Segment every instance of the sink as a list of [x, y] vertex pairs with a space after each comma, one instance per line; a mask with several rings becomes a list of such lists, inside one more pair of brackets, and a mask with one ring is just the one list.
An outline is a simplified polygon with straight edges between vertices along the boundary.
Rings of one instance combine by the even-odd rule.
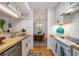
[[0, 37], [0, 44], [2, 44], [2, 41], [7, 37]]

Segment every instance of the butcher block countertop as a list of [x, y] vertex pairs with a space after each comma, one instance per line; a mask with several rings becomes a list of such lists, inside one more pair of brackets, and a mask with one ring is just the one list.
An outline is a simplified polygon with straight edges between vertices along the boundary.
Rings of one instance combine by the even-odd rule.
[[79, 50], [79, 45], [72, 45], [72, 49], [73, 48], [77, 50]]
[[[59, 37], [59, 36], [59, 35], [56, 34], [51, 34], [48, 36], [55, 37], [53, 38]], [[61, 37], [68, 38], [71, 36], [65, 35], [60, 35], [60, 36]]]
[[0, 44], [0, 54], [11, 47], [18, 43], [25, 38], [27, 38], [29, 35], [25, 36], [17, 36], [13, 38], [7, 38], [2, 41], [3, 43], [4, 44]]
[[54, 38], [58, 36], [55, 34], [50, 34], [49, 36], [53, 37]]

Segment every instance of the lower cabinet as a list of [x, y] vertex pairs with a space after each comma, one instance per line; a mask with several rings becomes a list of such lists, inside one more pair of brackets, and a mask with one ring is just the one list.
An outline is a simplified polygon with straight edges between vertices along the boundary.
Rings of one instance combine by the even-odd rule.
[[23, 40], [22, 41], [22, 56], [27, 56], [29, 51], [31, 48], [31, 38], [30, 37], [32, 36], [30, 36], [28, 37]]
[[55, 56], [61, 56], [61, 46], [62, 46], [61, 42], [60, 42], [55, 38], [50, 37], [50, 41], [51, 39], [50, 44], [50, 48]]
[[54, 48], [55, 48], [55, 52], [54, 52], [56, 56], [61, 56], [61, 46], [62, 46], [61, 42], [57, 41], [56, 37], [55, 39], [55, 43]]
[[52, 40], [51, 47], [52, 47], [52, 51], [54, 54], [55, 56], [55, 50], [56, 46], [55, 48], [56, 42], [54, 37]]
[[55, 47], [56, 43], [55, 38], [49, 37], [49, 50], [50, 48], [55, 56]]
[[22, 52], [21, 54], [22, 50], [21, 52], [21, 42], [12, 47], [8, 49], [8, 50], [1, 54], [1, 56], [21, 56]]
[[74, 48], [73, 49], [73, 56], [79, 56], [79, 50], [78, 50]]
[[14, 56], [22, 56], [22, 49], [21, 42], [18, 46], [17, 44], [17, 47], [14, 52]]
[[27, 56], [29, 51], [32, 47], [31, 44], [32, 46], [31, 36], [28, 36], [28, 37], [24, 39], [20, 42], [10, 48], [2, 53], [1, 55], [0, 53], [0, 56]]

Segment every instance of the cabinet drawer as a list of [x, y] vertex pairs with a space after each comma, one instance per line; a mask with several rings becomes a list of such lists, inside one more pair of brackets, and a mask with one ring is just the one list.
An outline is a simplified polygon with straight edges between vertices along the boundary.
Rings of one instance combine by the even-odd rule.
[[77, 50], [73, 48], [73, 56], [79, 56], [79, 50]]

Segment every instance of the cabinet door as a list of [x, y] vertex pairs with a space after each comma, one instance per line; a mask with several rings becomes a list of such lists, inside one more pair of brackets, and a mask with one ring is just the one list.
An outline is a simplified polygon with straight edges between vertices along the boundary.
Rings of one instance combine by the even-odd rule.
[[22, 54], [23, 56], [27, 56], [28, 52], [29, 52], [28, 47], [28, 38], [27, 38], [23, 40], [22, 43]]
[[59, 42], [57, 42], [57, 55], [60, 56], [61, 56], [61, 43]]
[[14, 52], [17, 47], [16, 44], [15, 46], [11, 48], [2, 54], [5, 56], [9, 56], [12, 52], [12, 56]]
[[18, 44], [9, 49], [2, 54], [0, 55], [5, 56], [21, 56], [22, 52], [21, 54], [22, 50], [21, 52], [21, 46], [18, 42]]
[[55, 38], [49, 37], [50, 42], [49, 43], [49, 48], [51, 49], [54, 54], [55, 54], [55, 42], [56, 44]]
[[9, 54], [9, 56], [14, 56], [14, 53], [10, 53], [12, 54]]
[[55, 45], [56, 43], [55, 38], [52, 38], [52, 52], [55, 53]]
[[2, 54], [4, 56], [8, 56], [13, 55], [14, 57], [14, 52], [17, 47], [16, 45], [6, 51]]
[[28, 39], [28, 46], [30, 50], [31, 47], [31, 36], [30, 36], [26, 39]]
[[62, 15], [64, 16], [58, 16], [57, 23], [58, 24], [68, 24], [72, 22], [72, 17], [71, 19], [72, 15]]
[[73, 56], [79, 56], [79, 50], [77, 50], [73, 48]]
[[30, 49], [33, 48], [33, 37], [31, 36], [27, 37], [29, 38], [29, 47]]
[[48, 48], [51, 49], [52, 49], [52, 45], [53, 41], [52, 43], [52, 37], [48, 37]]
[[18, 43], [16, 48], [14, 52], [13, 51], [14, 55], [15, 56], [22, 56], [22, 48], [21, 43]]

